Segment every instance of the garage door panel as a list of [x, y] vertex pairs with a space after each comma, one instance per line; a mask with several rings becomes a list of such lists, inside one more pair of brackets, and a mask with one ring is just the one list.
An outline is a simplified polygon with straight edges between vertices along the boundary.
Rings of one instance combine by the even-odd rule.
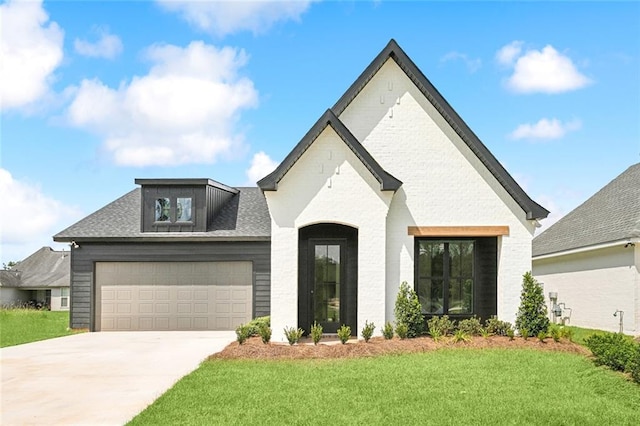
[[104, 330], [231, 330], [251, 319], [252, 309], [252, 264], [248, 262], [197, 262], [185, 263], [173, 262], [163, 263], [133, 262], [123, 263], [96, 263], [96, 284], [100, 299], [99, 304], [99, 329]]

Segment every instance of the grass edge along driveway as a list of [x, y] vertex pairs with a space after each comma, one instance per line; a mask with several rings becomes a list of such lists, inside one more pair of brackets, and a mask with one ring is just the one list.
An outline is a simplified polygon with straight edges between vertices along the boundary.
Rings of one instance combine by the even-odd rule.
[[355, 359], [284, 361], [214, 360], [204, 362], [196, 371], [186, 376], [145, 410], [131, 421], [129, 425], [166, 424], [382, 424], [567, 424], [640, 424], [640, 386], [629, 381], [622, 375], [594, 365], [590, 360], [580, 355], [522, 349], [443, 349], [434, 352]]
[[69, 311], [52, 311], [16, 308], [16, 309], [3, 309], [0, 309], [0, 347], [6, 347], [69, 335], [75, 332], [69, 329]]

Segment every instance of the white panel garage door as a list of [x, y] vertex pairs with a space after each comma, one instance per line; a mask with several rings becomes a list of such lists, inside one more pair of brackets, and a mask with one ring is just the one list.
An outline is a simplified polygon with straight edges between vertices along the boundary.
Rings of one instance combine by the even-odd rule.
[[252, 316], [252, 262], [97, 262], [96, 267], [96, 330], [106, 331], [113, 330], [125, 331], [146, 330], [234, 330], [238, 325], [250, 321]]

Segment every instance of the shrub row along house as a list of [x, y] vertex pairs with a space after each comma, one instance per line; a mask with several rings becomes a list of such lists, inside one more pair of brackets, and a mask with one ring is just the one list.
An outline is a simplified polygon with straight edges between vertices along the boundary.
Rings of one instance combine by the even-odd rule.
[[[554, 224], [533, 240], [533, 272], [537, 279], [544, 284], [545, 291], [555, 296], [557, 308], [555, 319], [583, 327], [615, 331], [623, 331], [628, 334], [640, 335], [640, 162], [630, 167], [582, 204]], [[552, 308], [554, 301], [550, 300], [549, 304]]]
[[538, 221], [549, 213], [528, 196], [396, 43], [392, 39], [332, 108], [326, 111], [274, 171], [258, 182], [258, 188], [233, 188], [208, 179], [138, 179], [134, 190], [53, 237], [56, 241], [76, 243], [72, 253], [72, 293], [71, 326], [102, 330], [232, 329], [256, 316], [270, 315], [275, 341], [282, 341], [284, 326], [298, 326], [308, 331], [315, 321], [328, 333], [346, 323], [355, 334], [367, 321], [380, 325], [393, 320], [394, 301], [401, 281], [415, 285], [425, 317], [447, 314], [455, 318], [498, 316], [512, 322], [518, 307], [522, 274], [531, 269], [531, 241]]

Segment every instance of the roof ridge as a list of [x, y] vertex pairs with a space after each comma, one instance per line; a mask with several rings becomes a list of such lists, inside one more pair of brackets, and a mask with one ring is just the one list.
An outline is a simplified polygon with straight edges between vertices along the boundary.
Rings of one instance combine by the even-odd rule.
[[344, 124], [339, 118], [331, 109], [327, 109], [323, 114], [273, 172], [257, 182], [258, 186], [263, 190], [276, 191], [279, 182], [297, 161], [315, 141], [320, 134], [329, 126], [334, 130], [343, 141], [379, 182], [383, 191], [396, 191], [402, 184], [402, 182], [383, 169], [380, 165]]
[[333, 110], [338, 117], [344, 111], [388, 59], [393, 59], [396, 63], [442, 116], [464, 142], [507, 192], [526, 213], [528, 219], [540, 219], [548, 217], [549, 211], [531, 199], [515, 180], [463, 120], [399, 45], [395, 40], [391, 39], [383, 49], [366, 68], [334, 105]]

